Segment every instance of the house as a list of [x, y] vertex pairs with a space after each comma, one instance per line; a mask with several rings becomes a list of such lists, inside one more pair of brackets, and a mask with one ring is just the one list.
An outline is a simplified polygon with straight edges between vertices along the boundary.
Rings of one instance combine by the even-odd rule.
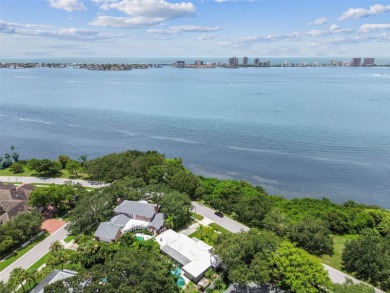
[[163, 228], [164, 222], [164, 213], [158, 213], [159, 209], [158, 205], [150, 204], [145, 201], [137, 201], [139, 202], [125, 200], [113, 210], [115, 215], [109, 222], [101, 222], [94, 235], [97, 240], [108, 242], [116, 241], [123, 233], [146, 229], [156, 234]]
[[31, 184], [24, 184], [18, 187], [12, 184], [5, 184], [0, 181], [0, 224], [3, 224], [16, 217], [19, 213], [27, 211], [30, 208], [26, 204], [27, 200], [28, 200], [31, 193], [35, 187]]
[[104, 222], [100, 223], [100, 224], [94, 235], [94, 237], [98, 240], [105, 242], [110, 242], [118, 240], [119, 238], [122, 234], [121, 229], [124, 228], [127, 223], [130, 219], [130, 218], [125, 215], [119, 215], [115, 216], [108, 222]]
[[130, 218], [138, 220], [147, 221], [151, 221], [156, 213], [158, 213], [159, 208], [157, 204], [150, 204], [145, 201], [140, 201], [136, 202], [134, 201], [124, 200], [121, 204], [114, 209], [114, 213], [117, 215], [122, 214], [127, 216]]
[[54, 269], [51, 273], [44, 278], [35, 288], [30, 291], [30, 293], [43, 293], [44, 291], [44, 287], [57, 281], [64, 280], [71, 277], [75, 276], [78, 272], [67, 270], [60, 270]]
[[167, 230], [157, 236], [156, 240], [160, 246], [160, 250], [162, 251], [181, 265], [184, 272], [184, 275], [197, 284], [201, 280], [205, 272], [210, 268], [216, 269], [220, 266], [221, 262], [217, 256], [213, 254], [211, 246], [196, 238], [191, 238], [181, 233], [177, 233], [172, 230]]

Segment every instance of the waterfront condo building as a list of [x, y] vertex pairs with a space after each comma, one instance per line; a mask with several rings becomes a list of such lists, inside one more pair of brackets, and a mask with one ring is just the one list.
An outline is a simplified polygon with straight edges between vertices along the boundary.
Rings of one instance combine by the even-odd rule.
[[260, 64], [260, 59], [259, 58], [255, 58], [254, 61], [254, 65], [257, 66]]
[[375, 60], [375, 58], [364, 58], [363, 62], [363, 66], [374, 66]]
[[201, 66], [205, 64], [204, 63], [203, 61], [198, 59], [198, 60], [195, 61], [195, 65], [197, 66]]
[[241, 64], [245, 65], [249, 65], [249, 58], [245, 56], [244, 58], [243, 56], [243, 63]]
[[229, 58], [229, 66], [237, 66], [238, 64], [238, 58], [234, 56], [234, 57]]
[[351, 65], [352, 66], [360, 66], [361, 64], [361, 58], [352, 58]]

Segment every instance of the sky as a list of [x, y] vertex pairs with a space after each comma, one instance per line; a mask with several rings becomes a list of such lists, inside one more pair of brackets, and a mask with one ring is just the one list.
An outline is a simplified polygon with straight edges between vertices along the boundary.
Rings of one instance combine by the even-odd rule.
[[341, 0], [193, 0], [184, 1], [164, 0], [0, 0], [0, 57], [88, 57], [108, 56], [112, 57], [153, 56], [309, 56], [316, 57], [339, 56], [379, 57], [390, 57], [390, 1], [362, 0], [355, 1]]

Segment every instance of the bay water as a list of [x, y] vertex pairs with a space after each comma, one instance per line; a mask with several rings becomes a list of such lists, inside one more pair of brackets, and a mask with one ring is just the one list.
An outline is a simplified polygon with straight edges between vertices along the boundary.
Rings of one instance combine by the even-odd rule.
[[22, 160], [34, 157], [55, 159], [64, 154], [76, 159], [83, 154], [91, 158], [130, 149], [159, 151], [169, 157], [182, 157], [185, 165], [196, 174], [227, 179], [242, 179], [264, 187], [269, 193], [289, 197], [326, 197], [340, 203], [349, 199], [368, 204], [374, 204], [390, 209], [390, 67], [361, 67], [251, 68], [179, 69], [168, 66], [161, 68], [114, 72], [88, 70], [69, 68], [0, 69], [0, 157], [9, 150], [10, 144], [14, 145]]

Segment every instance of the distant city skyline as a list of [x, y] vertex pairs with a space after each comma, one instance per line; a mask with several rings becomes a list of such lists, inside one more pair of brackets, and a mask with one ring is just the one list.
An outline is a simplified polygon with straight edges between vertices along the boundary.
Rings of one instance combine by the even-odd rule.
[[316, 57], [339, 56], [386, 57], [390, 55], [390, 1], [361, 0], [357, 1], [333, 1], [317, 0], [313, 1], [269, 0], [197, 0], [191, 1], [143, 0], [1, 0], [0, 29], [0, 57], [22, 57], [131, 56], [237, 56], [275, 56], [303, 56]]

